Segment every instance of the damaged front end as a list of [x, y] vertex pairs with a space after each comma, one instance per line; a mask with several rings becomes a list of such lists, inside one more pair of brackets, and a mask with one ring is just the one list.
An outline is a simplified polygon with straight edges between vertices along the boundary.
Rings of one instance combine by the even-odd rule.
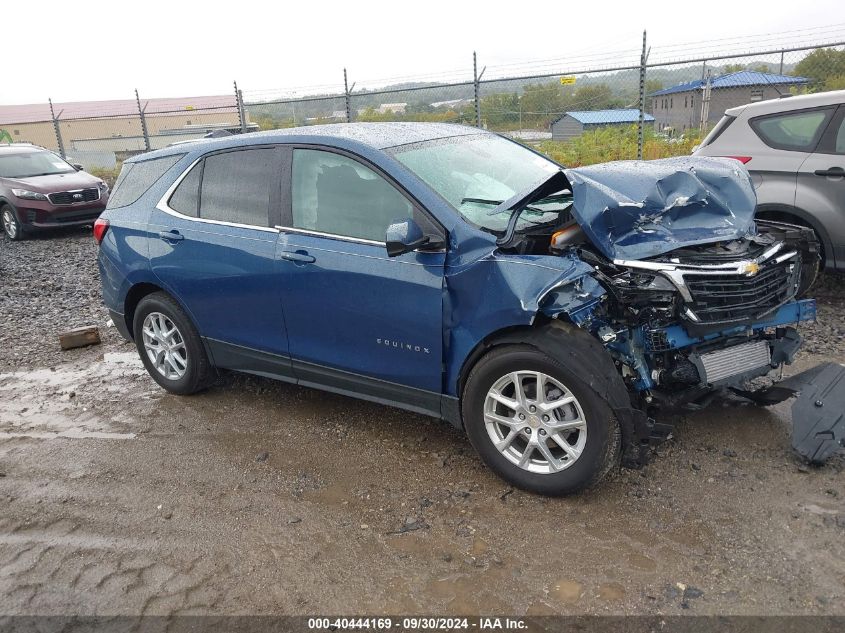
[[[574, 308], [552, 291], [540, 306], [547, 316], [566, 319], [589, 332], [607, 349], [627, 387], [633, 405], [650, 419], [660, 411], [701, 408], [721, 389], [766, 403], [795, 394], [801, 388], [779, 389], [773, 388], [802, 343], [795, 324], [816, 319], [815, 301], [801, 298], [814, 281], [819, 263], [818, 243], [811, 228], [754, 219], [755, 196], [747, 173], [735, 160], [682, 158], [659, 161], [612, 163], [564, 172], [572, 190], [571, 223], [551, 236], [551, 252], [576, 257], [592, 267], [591, 276], [605, 292]], [[651, 422], [645, 429], [641, 425], [625, 452], [627, 466], [637, 466], [644, 461], [643, 444], [664, 437], [669, 429]], [[798, 450], [810, 459], [821, 450], [816, 446]], [[837, 384], [841, 377], [828, 376], [828, 381]]]

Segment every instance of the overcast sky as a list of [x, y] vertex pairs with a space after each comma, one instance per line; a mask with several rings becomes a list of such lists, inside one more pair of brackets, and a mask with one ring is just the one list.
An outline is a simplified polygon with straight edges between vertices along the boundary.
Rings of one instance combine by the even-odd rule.
[[311, 86], [341, 87], [344, 65], [358, 87], [384, 85], [389, 78], [424, 76], [430, 79], [471, 79], [471, 57], [474, 49], [491, 75], [542, 67], [534, 62], [560, 59], [552, 70], [567, 69], [567, 59], [596, 64], [622, 59], [635, 64], [644, 28], [656, 57], [726, 45], [735, 50], [743, 44], [778, 47], [781, 42], [845, 40], [845, 20], [841, 0], [804, 0], [798, 3], [773, 0], [710, 0], [704, 3], [624, 0], [535, 2], [463, 2], [459, 0], [383, 1], [235, 2], [86, 0], [47, 2], [7, 0], [3, 3], [3, 82], [0, 88], [0, 104], [92, 100], [132, 97], [136, 86], [144, 97], [178, 97], [229, 93], [234, 79], [248, 96], [315, 93]]

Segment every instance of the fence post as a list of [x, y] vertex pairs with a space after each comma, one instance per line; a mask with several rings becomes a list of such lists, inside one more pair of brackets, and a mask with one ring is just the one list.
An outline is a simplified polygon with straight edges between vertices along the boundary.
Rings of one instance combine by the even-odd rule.
[[476, 117], [476, 127], [480, 128], [482, 127], [481, 120], [481, 114], [479, 92], [479, 83], [480, 77], [477, 70], [477, 58], [475, 50], [473, 54], [474, 89], [474, 102]]
[[781, 50], [780, 55], [780, 61], [779, 74], [783, 76], [784, 56], [784, 52], [785, 51]]
[[343, 71], [344, 79], [345, 107], [346, 113], [346, 122], [351, 124], [352, 120], [351, 115], [350, 90], [348, 84], [347, 74], [347, 70], [345, 67]]
[[644, 29], [643, 34], [643, 40], [639, 73], [639, 105], [638, 128], [637, 151], [637, 160], [643, 160], [644, 126], [645, 93], [647, 50], [646, 32]]
[[238, 111], [239, 122], [241, 133], [246, 133], [246, 125], [244, 107], [242, 93], [238, 88], [236, 80], [234, 83], [234, 90], [236, 99], [236, 103]]
[[146, 105], [142, 110], [141, 106], [138, 91], [136, 87], [135, 91], [136, 101], [138, 109], [142, 131], [143, 136], [145, 145], [145, 151], [149, 152], [151, 149], [150, 141], [145, 116], [145, 109]]
[[60, 155], [63, 159], [67, 157], [66, 156], [62, 138], [58, 119], [55, 114], [51, 98], [48, 98], [50, 108], [51, 116], [53, 124], [59, 151]]

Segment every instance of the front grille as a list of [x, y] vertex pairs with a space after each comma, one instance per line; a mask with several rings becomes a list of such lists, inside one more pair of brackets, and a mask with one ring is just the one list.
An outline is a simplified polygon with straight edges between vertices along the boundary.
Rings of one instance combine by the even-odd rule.
[[768, 314], [794, 297], [797, 287], [800, 265], [794, 257], [790, 261], [762, 265], [760, 272], [752, 276], [733, 274], [705, 275], [685, 274], [684, 279], [693, 300], [688, 306], [702, 324], [726, 324], [760, 318]]
[[53, 193], [48, 195], [49, 201], [55, 205], [67, 205], [85, 202], [90, 202], [98, 200], [100, 196], [99, 189], [95, 187], [86, 189], [71, 191]]

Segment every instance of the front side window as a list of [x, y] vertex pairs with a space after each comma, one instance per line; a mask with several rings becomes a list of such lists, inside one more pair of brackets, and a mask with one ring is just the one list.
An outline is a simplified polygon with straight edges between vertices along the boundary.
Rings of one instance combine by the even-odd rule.
[[410, 218], [420, 219], [411, 202], [390, 183], [370, 168], [346, 156], [321, 150], [295, 149], [293, 155], [292, 178], [292, 213], [293, 227], [333, 235], [383, 242], [388, 226], [392, 223]]
[[[270, 223], [270, 201], [273, 188], [278, 182], [278, 169], [275, 149], [250, 149], [211, 155], [205, 158], [203, 167], [199, 209], [199, 218], [253, 226], [268, 227]], [[186, 193], [185, 202], [186, 207], [190, 208], [190, 198]]]
[[[480, 134], [439, 139], [395, 148], [392, 153], [403, 164], [439, 194], [470, 223], [490, 231], [499, 232], [506, 228], [510, 215], [507, 210], [491, 215], [492, 211], [501, 203], [540, 184], [561, 169], [557, 164], [512, 141], [490, 134]], [[517, 230], [557, 220], [564, 203], [556, 200], [535, 202], [519, 218]]]
[[750, 122], [752, 128], [767, 145], [779, 149], [808, 152], [813, 150], [818, 140], [819, 135], [833, 110], [826, 109], [782, 114], [757, 118]]
[[9, 178], [22, 178], [75, 172], [75, 168], [53, 152], [47, 151], [29, 151], [16, 154], [0, 154], [0, 177]]

